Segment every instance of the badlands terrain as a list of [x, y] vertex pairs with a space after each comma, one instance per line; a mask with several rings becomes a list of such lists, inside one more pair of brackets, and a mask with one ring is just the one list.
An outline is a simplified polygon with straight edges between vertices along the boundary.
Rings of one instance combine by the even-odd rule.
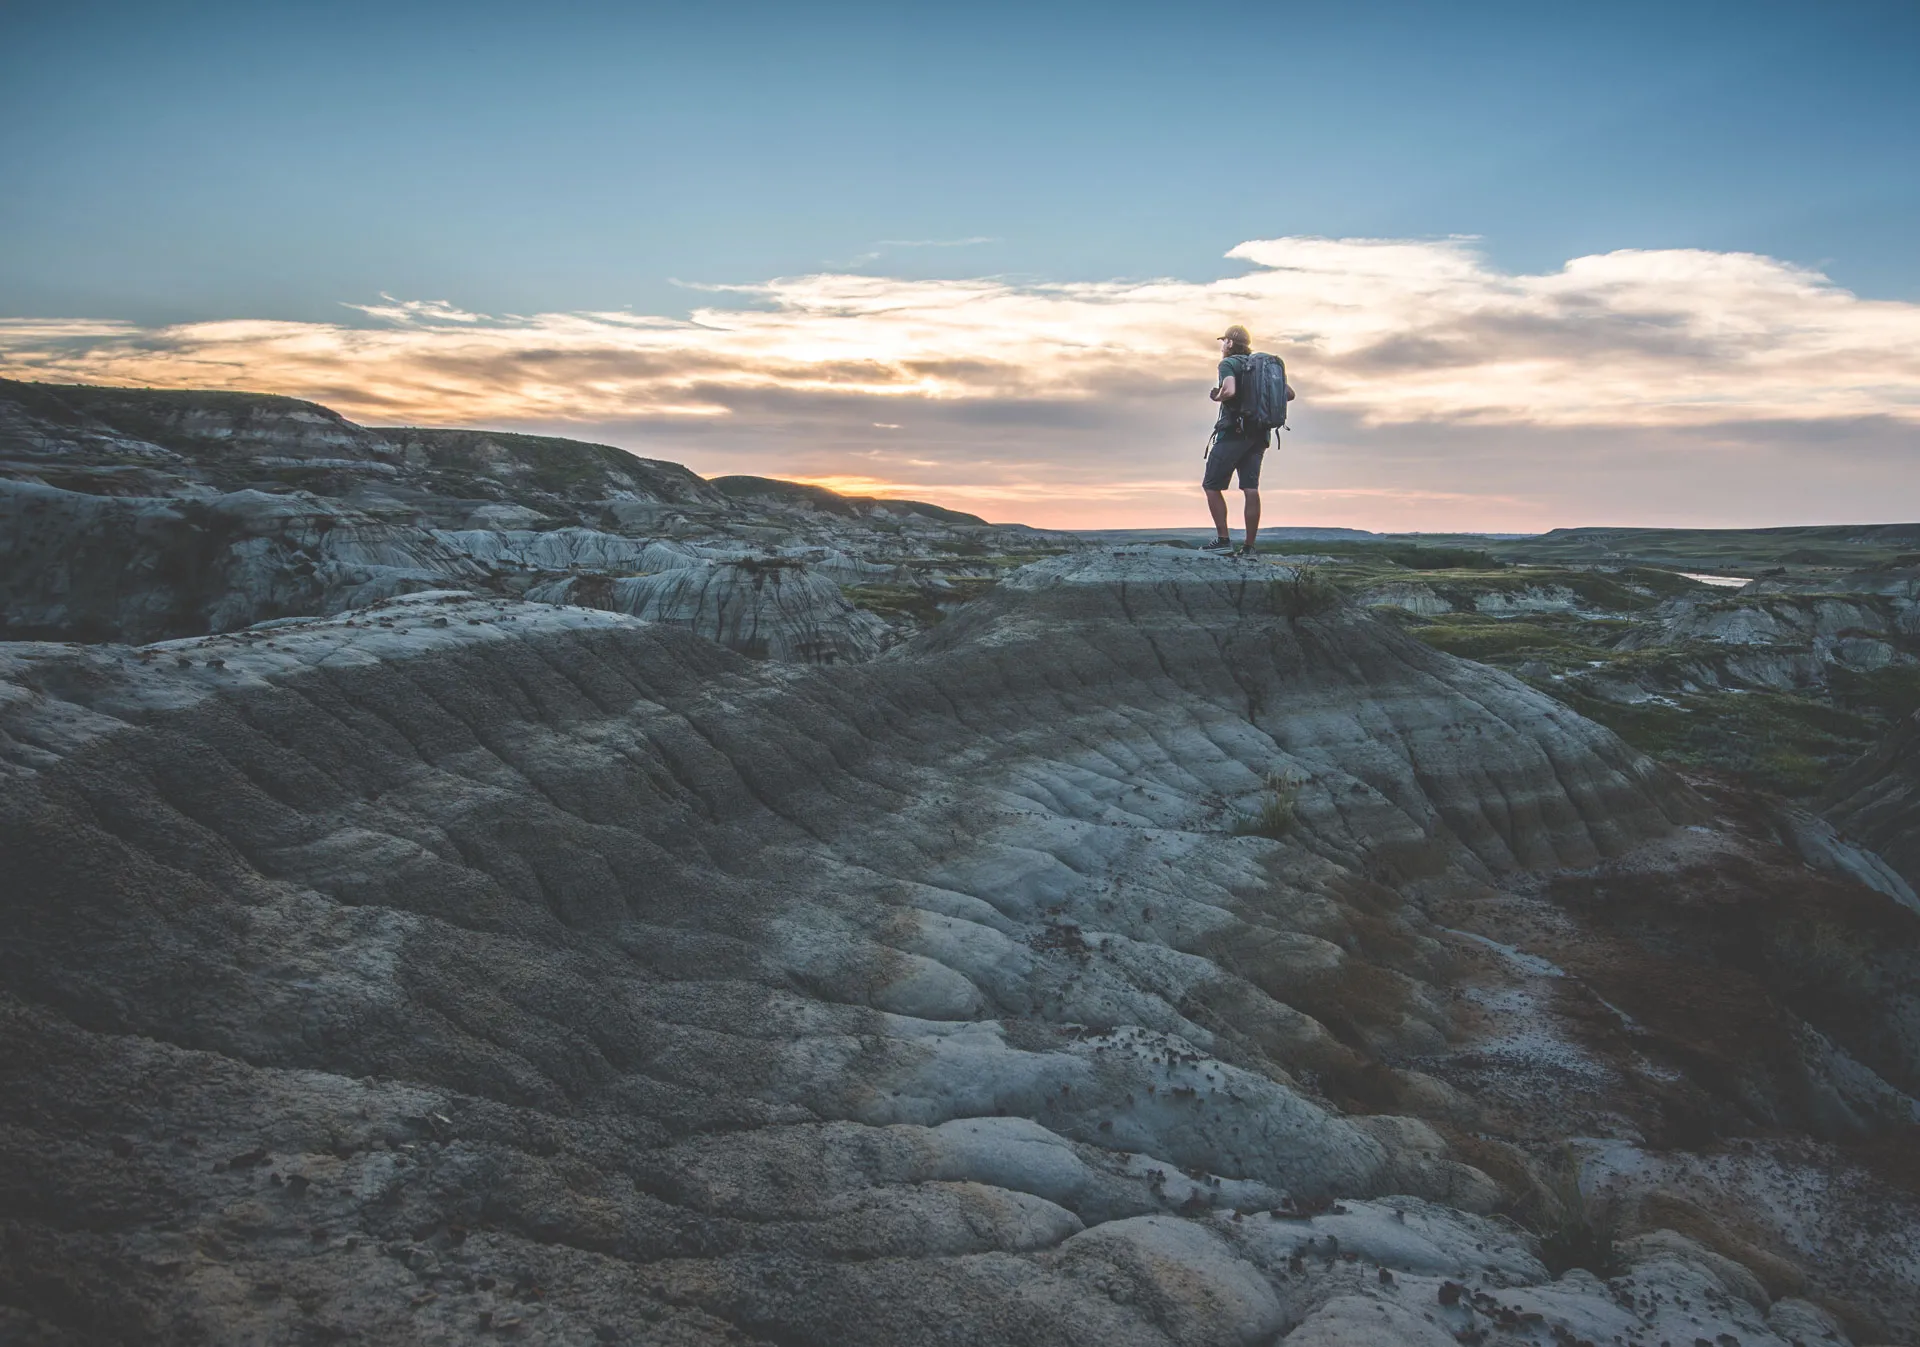
[[0, 384], [0, 1055], [0, 1341], [30, 1343], [1226, 1344], [1748, 1347], [1920, 1340], [1920, 761], [1920, 530], [1858, 528], [1715, 536], [1572, 529], [1533, 540], [1315, 539], [1239, 561], [1160, 542], [1075, 538], [751, 477], [712, 480], [602, 446], [494, 432], [365, 428], [289, 398]]

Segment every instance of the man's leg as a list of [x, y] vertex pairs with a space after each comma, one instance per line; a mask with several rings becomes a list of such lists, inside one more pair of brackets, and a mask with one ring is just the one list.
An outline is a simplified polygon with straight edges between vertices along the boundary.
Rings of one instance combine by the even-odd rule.
[[1245, 528], [1245, 551], [1254, 552], [1261, 518], [1261, 505], [1259, 489], [1250, 487], [1243, 489]]
[[1208, 506], [1219, 540], [1229, 540], [1228, 509], [1223, 491], [1209, 487], [1203, 489]]

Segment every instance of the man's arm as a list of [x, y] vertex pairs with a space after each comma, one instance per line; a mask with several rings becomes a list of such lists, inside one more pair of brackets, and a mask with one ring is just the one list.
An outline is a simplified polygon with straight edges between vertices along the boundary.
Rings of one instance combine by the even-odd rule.
[[1233, 399], [1236, 391], [1236, 380], [1234, 375], [1226, 375], [1218, 387], [1210, 391], [1210, 399], [1216, 402]]

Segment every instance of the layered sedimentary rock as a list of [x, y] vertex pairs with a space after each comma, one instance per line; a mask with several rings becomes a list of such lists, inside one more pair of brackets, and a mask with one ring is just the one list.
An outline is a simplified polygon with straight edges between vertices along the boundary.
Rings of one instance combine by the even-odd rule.
[[1828, 792], [1827, 817], [1882, 856], [1912, 885], [1920, 889], [1920, 712], [1898, 726], [1889, 737], [1844, 773]]
[[245, 490], [199, 498], [93, 495], [30, 483], [0, 481], [0, 633], [13, 639], [154, 640], [195, 632], [234, 630], [263, 620], [340, 611], [404, 593], [462, 583], [479, 587], [488, 576], [480, 564], [421, 530], [390, 524], [301, 493], [274, 494]]
[[400, 594], [443, 588], [612, 606], [686, 627], [755, 657], [833, 660], [868, 658], [912, 629], [854, 609], [840, 587], [883, 584], [931, 610], [952, 574], [978, 574], [974, 557], [1030, 545], [1042, 535], [917, 502], [868, 500], [766, 479], [730, 479], [727, 492], [680, 466], [578, 441], [483, 431], [360, 427], [319, 405], [278, 397], [0, 383], [0, 635], [10, 639], [153, 640], [235, 630], [262, 620], [334, 613]]
[[871, 658], [883, 649], [892, 633], [880, 619], [851, 605], [836, 582], [795, 561], [746, 559], [673, 566], [654, 574], [617, 577], [572, 577], [535, 586], [526, 593], [529, 600], [587, 606], [688, 628], [749, 656], [807, 663], [830, 663]]
[[[1684, 1341], [1688, 1332], [1777, 1345], [1834, 1324], [1802, 1299], [1742, 1282], [1724, 1255], [1679, 1234], [1635, 1249], [1620, 1278], [1549, 1274], [1536, 1240], [1487, 1214], [1531, 1192], [1529, 1161], [1472, 1135], [1483, 1106], [1451, 1084], [1503, 1040], [1498, 1007], [1458, 993], [1480, 945], [1451, 930], [1534, 872], [1596, 876], [1718, 827], [1712, 806], [1605, 732], [1510, 677], [1429, 650], [1295, 575], [1162, 548], [1041, 561], [921, 639], [868, 664], [759, 664], [689, 632], [615, 613], [429, 591], [325, 617], [142, 647], [5, 646], [0, 824], [11, 871], [4, 969], [8, 1090], [0, 1098], [9, 1226], [1, 1324], [51, 1341], [476, 1340], [840, 1343], [1445, 1343], [1457, 1332]], [[1805, 1049], [1801, 1075], [1870, 1068]]]
[[[1421, 645], [1299, 566], [1138, 547], [1094, 549], [912, 502], [855, 500], [790, 482], [699, 476], [603, 446], [493, 432], [366, 428], [294, 399], [0, 384], [0, 619], [0, 678], [0, 1338], [50, 1342], [465, 1341], [1221, 1343], [1878, 1342], [1919, 1332], [1920, 1188], [1908, 1161], [1920, 1112], [1920, 901], [1873, 847], [1911, 870], [1907, 735], [1854, 773], [1828, 820], [1704, 777], [1683, 782], [1526, 682]], [[1450, 621], [1586, 622], [1598, 594], [1632, 610], [1634, 642], [1688, 652], [1700, 682], [1902, 677], [1911, 594], [1705, 596], [1576, 574], [1470, 584], [1408, 571], [1362, 597]]]

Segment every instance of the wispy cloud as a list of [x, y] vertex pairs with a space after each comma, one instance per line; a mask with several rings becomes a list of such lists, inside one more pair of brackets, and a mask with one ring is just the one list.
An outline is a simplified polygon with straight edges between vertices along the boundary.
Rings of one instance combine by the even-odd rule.
[[876, 246], [899, 248], [947, 248], [968, 247], [1003, 242], [1001, 238], [986, 236], [974, 236], [954, 239], [928, 239], [910, 240], [886, 239], [877, 241]]
[[[1302, 397], [1292, 470], [1316, 475], [1272, 484], [1348, 510], [1426, 509], [1433, 519], [1506, 527], [1558, 521], [1608, 487], [1558, 490], [1602, 461], [1693, 482], [1672, 456], [1732, 444], [1775, 473], [1831, 471], [1843, 452], [1911, 475], [1858, 478], [1861, 504], [1920, 514], [1911, 445], [1920, 421], [1920, 304], [1862, 299], [1809, 270], [1754, 254], [1631, 250], [1584, 257], [1541, 275], [1503, 273], [1464, 240], [1417, 241], [1285, 238], [1243, 243], [1229, 255], [1252, 266], [1231, 279], [1055, 284], [823, 274], [698, 289], [714, 297], [684, 320], [610, 311], [483, 316], [440, 301], [392, 299], [353, 307], [377, 326], [237, 319], [154, 328], [54, 319], [0, 321], [0, 371], [14, 378], [275, 391], [315, 398], [365, 422], [580, 427], [703, 467], [884, 481], [888, 491], [1000, 502], [1001, 517], [1082, 518], [1125, 502], [1129, 518], [1192, 484], [1168, 478], [1169, 461], [1184, 474], [1211, 417], [1212, 336], [1228, 321], [1249, 324], [1260, 345], [1284, 356]], [[902, 428], [905, 404], [918, 408], [894, 478], [848, 469], [861, 435]], [[1782, 448], [1781, 422], [1798, 424], [1829, 458]], [[892, 241], [888, 246], [962, 246], [991, 239]], [[1579, 462], [1551, 463], [1555, 445], [1581, 445]], [[1347, 457], [1318, 459], [1338, 439]]]

